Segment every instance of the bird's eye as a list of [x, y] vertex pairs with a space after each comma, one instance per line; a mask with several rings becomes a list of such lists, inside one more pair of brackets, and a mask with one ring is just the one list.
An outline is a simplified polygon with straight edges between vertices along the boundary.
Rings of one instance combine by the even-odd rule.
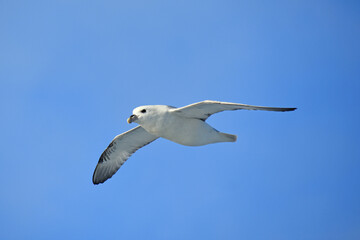
[[144, 110], [141, 110], [141, 113], [146, 113], [146, 109], [142, 109]]

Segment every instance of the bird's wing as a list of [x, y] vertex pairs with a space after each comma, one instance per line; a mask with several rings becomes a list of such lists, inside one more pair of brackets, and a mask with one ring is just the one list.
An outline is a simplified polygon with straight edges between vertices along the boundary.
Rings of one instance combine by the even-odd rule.
[[222, 111], [229, 110], [238, 110], [242, 109], [253, 110], [278, 111], [282, 112], [287, 111], [292, 111], [297, 108], [286, 108], [270, 107], [256, 106], [243, 104], [215, 101], [207, 100], [192, 104], [179, 108], [172, 109], [169, 111], [182, 116], [182, 117], [193, 118], [197, 118], [205, 121], [211, 115]]
[[159, 138], [149, 133], [144, 129], [140, 125], [130, 130], [115, 137], [110, 144], [102, 154], [95, 169], [92, 180], [94, 184], [102, 183], [113, 176], [122, 165], [135, 151]]

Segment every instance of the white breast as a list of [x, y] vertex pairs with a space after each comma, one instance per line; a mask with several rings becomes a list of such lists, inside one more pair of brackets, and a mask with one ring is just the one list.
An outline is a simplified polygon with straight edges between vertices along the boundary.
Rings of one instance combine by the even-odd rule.
[[203, 121], [198, 119], [188, 118], [184, 118], [168, 113], [159, 119], [153, 126], [149, 128], [149, 132], [155, 135], [183, 145], [192, 146], [198, 146], [205, 145], [211, 143], [227, 141], [219, 132]]

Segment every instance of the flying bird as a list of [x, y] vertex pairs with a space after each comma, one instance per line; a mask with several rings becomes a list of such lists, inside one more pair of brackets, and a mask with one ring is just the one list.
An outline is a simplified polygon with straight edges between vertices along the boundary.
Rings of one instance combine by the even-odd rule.
[[117, 136], [113, 140], [102, 154], [95, 169], [92, 180], [94, 184], [104, 183], [107, 179], [111, 178], [124, 163], [135, 151], [161, 137], [177, 143], [188, 146], [198, 146], [221, 142], [235, 142], [238, 136], [221, 132], [212, 127], [206, 122], [207, 118], [216, 113], [227, 110], [239, 110], [243, 109], [250, 110], [259, 110], [283, 112], [289, 111], [293, 111], [297, 108], [289, 108], [267, 107], [225, 102], [207, 100], [178, 108], [166, 105], [151, 105], [141, 106], [134, 109], [131, 116], [127, 120], [128, 123], [138, 122], [139, 126]]

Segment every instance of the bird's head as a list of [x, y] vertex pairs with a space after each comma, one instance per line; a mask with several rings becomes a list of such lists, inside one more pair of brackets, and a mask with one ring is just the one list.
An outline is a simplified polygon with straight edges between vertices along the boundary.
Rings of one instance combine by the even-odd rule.
[[127, 120], [128, 123], [130, 123], [134, 122], [140, 124], [140, 125], [145, 122], [150, 122], [157, 116], [166, 109], [161, 105], [147, 105], [145, 106], [141, 106], [134, 109], [132, 113], [133, 113]]

